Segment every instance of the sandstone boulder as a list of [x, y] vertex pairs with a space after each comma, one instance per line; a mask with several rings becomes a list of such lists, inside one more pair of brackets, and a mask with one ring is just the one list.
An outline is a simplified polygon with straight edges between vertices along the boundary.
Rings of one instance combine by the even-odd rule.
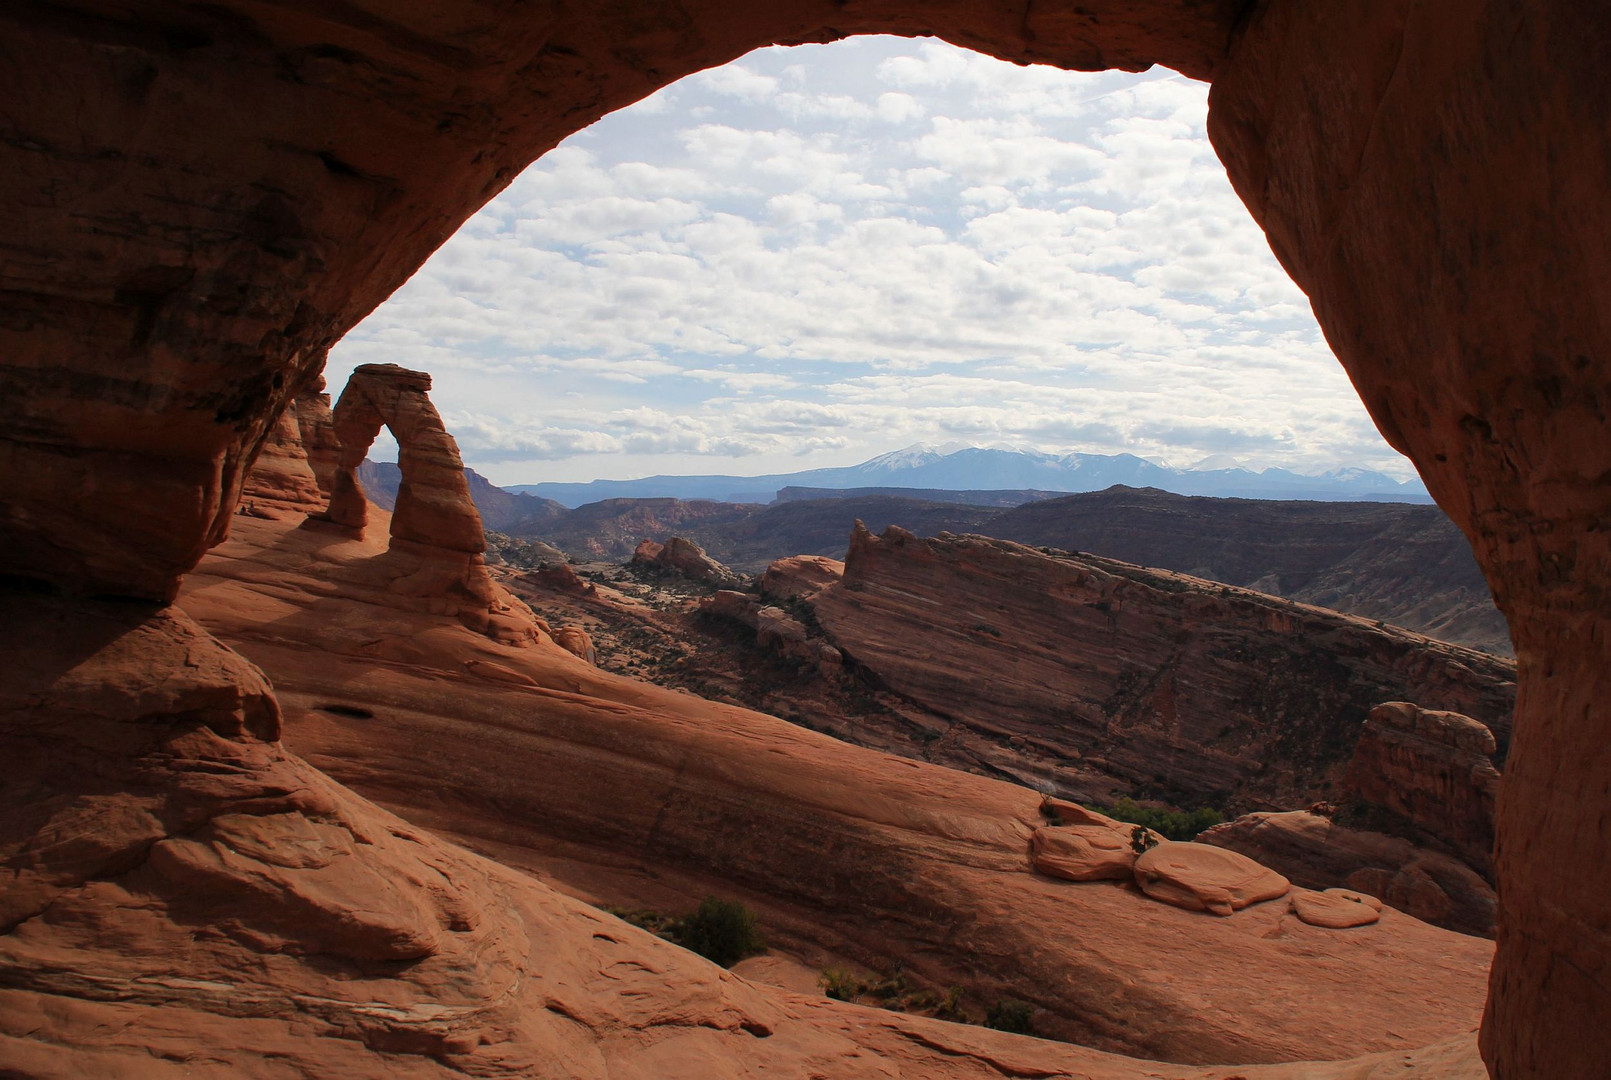
[[1138, 857], [1133, 868], [1136, 881], [1147, 895], [1178, 907], [1226, 916], [1251, 904], [1285, 896], [1292, 888], [1285, 877], [1236, 852], [1200, 844], [1164, 841]]
[[711, 596], [701, 600], [699, 609], [703, 614], [738, 622], [752, 629], [757, 628], [761, 606], [754, 596], [734, 590], [721, 589], [717, 591]]
[[1036, 830], [1031, 839], [1031, 860], [1035, 870], [1045, 875], [1074, 881], [1129, 880], [1133, 875], [1137, 858], [1128, 833], [1121, 828], [1087, 824], [1077, 824], [1061, 827], [1043, 827]]
[[590, 635], [583, 629], [573, 626], [562, 626], [552, 631], [552, 639], [564, 649], [591, 664], [597, 664], [597, 653]]
[[1134, 826], [1088, 808], [1084, 805], [1054, 796], [1043, 796], [1041, 804], [1041, 814], [1055, 825], [1075, 825], [1100, 826], [1116, 829], [1133, 830]]
[[770, 564], [761, 577], [759, 583], [762, 594], [768, 597], [786, 599], [807, 599], [840, 580], [844, 572], [844, 563], [827, 557], [812, 555], [799, 555], [776, 560]]
[[791, 655], [805, 656], [807, 652], [807, 630], [804, 624], [782, 609], [774, 606], [765, 606], [758, 609], [755, 614], [758, 643], [764, 647]]
[[548, 588], [577, 595], [597, 595], [597, 586], [591, 582], [584, 581], [568, 563], [560, 562], [534, 571], [527, 572], [524, 576], [535, 580]]
[[1380, 902], [1373, 904], [1365, 902], [1364, 895], [1344, 890], [1330, 890], [1320, 892], [1298, 889], [1293, 891], [1291, 902], [1293, 911], [1301, 921], [1314, 926], [1333, 929], [1345, 929], [1373, 924], [1380, 920]]
[[726, 583], [738, 580], [738, 575], [721, 563], [709, 556], [699, 545], [683, 537], [672, 536], [661, 545], [647, 539], [640, 543], [631, 560], [633, 565], [677, 573], [692, 580], [713, 583]]

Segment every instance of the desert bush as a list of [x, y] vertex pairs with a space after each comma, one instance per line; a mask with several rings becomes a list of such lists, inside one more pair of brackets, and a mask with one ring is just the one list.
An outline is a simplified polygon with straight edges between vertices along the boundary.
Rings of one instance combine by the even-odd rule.
[[934, 1014], [936, 1018], [957, 1022], [966, 1022], [968, 1018], [960, 1006], [965, 992], [961, 985], [953, 985], [948, 987], [943, 999], [936, 1008]]
[[700, 904], [695, 913], [682, 920], [676, 928], [675, 939], [685, 947], [726, 968], [747, 956], [764, 951], [765, 945], [757, 929], [755, 914], [741, 903], [708, 896]]
[[819, 978], [819, 984], [823, 989], [826, 996], [832, 999], [849, 1002], [855, 1001], [863, 991], [864, 981], [848, 968], [832, 967], [823, 970]]
[[1215, 809], [1204, 807], [1189, 811], [1173, 811], [1142, 807], [1127, 797], [1118, 800], [1113, 806], [1099, 809], [1113, 818], [1152, 830], [1171, 840], [1188, 842], [1205, 830], [1223, 822], [1224, 816]]
[[1001, 999], [988, 1009], [985, 1021], [985, 1026], [999, 1030], [1020, 1034], [1031, 1034], [1034, 1006], [1028, 1003], [1011, 999]]

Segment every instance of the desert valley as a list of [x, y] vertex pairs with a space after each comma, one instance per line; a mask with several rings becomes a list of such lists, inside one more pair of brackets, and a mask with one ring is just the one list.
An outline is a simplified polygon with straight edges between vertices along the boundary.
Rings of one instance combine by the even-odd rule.
[[[2, 14], [8, 137], [0, 146], [0, 657], [0, 1075], [24, 1077], [1083, 1078], [1087, 1080], [1595, 1079], [1611, 1064], [1610, 766], [1605, 751], [1611, 575], [1604, 188], [1611, 158], [1603, 69], [1611, 23], [1577, 4], [1479, 4], [1480, 14], [1405, 4], [1104, 3], [1076, 8], [788, 3], [736, 14], [711, 3], [316, 5], [32, 3]], [[780, 483], [736, 499], [612, 492], [571, 504], [493, 484], [466, 466], [425, 371], [376, 362], [325, 388], [327, 350], [523, 166], [610, 109], [753, 48], [876, 32], [933, 35], [1006, 59], [1088, 69], [1164, 64], [1209, 84], [1214, 147], [1391, 445], [1412, 459], [1434, 500], [1269, 501], [1116, 485], [1085, 491]], [[382, 431], [396, 440], [396, 463], [370, 460]]]

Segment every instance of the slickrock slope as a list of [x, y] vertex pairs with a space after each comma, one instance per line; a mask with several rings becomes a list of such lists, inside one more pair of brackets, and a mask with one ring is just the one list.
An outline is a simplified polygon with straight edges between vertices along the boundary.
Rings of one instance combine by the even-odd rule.
[[[812, 606], [829, 639], [859, 671], [927, 713], [936, 730], [1013, 742], [1011, 760], [994, 763], [1022, 778], [1083, 800], [1109, 801], [1114, 794], [1149, 790], [1187, 805], [1222, 804], [1234, 791], [1243, 807], [1305, 805], [1330, 793], [1349, 759], [1365, 716], [1381, 701], [1410, 697], [1488, 719], [1503, 739], [1514, 695], [1513, 668], [1506, 660], [1347, 616], [1181, 575], [1090, 557], [1052, 556], [1020, 545], [978, 537], [922, 539], [892, 528], [880, 538], [860, 529], [852, 539], [842, 582], [812, 597]], [[944, 733], [930, 755], [945, 751]]]
[[[1089, 1050], [814, 999], [750, 983], [514, 871], [455, 847], [352, 794], [276, 744], [280, 716], [264, 676], [172, 607], [55, 600], [43, 617], [36, 595], [0, 597], [0, 648], [20, 665], [0, 690], [0, 857], [4, 858], [0, 947], [0, 1069], [16, 1077], [563, 1077], [569, 1080], [673, 1080], [822, 1075], [841, 1079], [995, 1080], [1005, 1074], [1127, 1080], [1160, 1076], [1159, 1067]], [[1416, 1052], [1394, 1051], [1349, 1064], [1244, 1069], [1249, 1078], [1400, 1076], [1409, 1061], [1426, 1077], [1469, 1078], [1478, 1067], [1470, 1034], [1455, 1034]], [[1480, 983], [1481, 954], [1440, 966], [1469, 990], [1431, 1026], [1468, 1027]], [[1411, 944], [1436, 969], [1434, 932], [1405, 920], [1387, 940]], [[435, 627], [447, 638], [490, 648], [464, 627], [444, 620]], [[1357, 945], [1315, 965], [1323, 970], [1357, 963]], [[1166, 1068], [1181, 1080], [1223, 1076], [1224, 1069]], [[283, 591], [265, 610], [287, 614]]]
[[[545, 642], [523, 649], [500, 645], [441, 618], [375, 608], [343, 582], [362, 577], [353, 566], [380, 554], [375, 541], [339, 540], [276, 522], [250, 520], [188, 580], [182, 603], [271, 674], [286, 712], [288, 747], [414, 822], [451, 833], [584, 897], [610, 903], [688, 904], [711, 890], [743, 898], [779, 946], [822, 963], [839, 958], [888, 970], [897, 963], [931, 985], [964, 984], [974, 1002], [1010, 996], [1036, 1003], [1039, 1030], [1108, 1048], [1175, 1060], [1267, 1061], [1433, 1041], [1472, 1022], [1488, 946], [1391, 914], [1367, 940], [1300, 925], [1280, 904], [1257, 906], [1226, 920], [1164, 907], [1121, 885], [1056, 882], [1031, 872], [1028, 841], [1041, 820], [1038, 795], [1023, 788], [854, 748], [778, 720], [602, 673]], [[1382, 988], [1343, 1013], [1326, 1003], [1359, 984]]]

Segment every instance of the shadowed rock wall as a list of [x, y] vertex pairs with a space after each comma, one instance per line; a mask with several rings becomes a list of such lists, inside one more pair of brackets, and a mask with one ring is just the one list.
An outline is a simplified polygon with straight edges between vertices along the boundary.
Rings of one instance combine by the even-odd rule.
[[1604, 736], [1611, 693], [1611, 444], [1605, 422], [1611, 390], [1611, 204], [1603, 195], [1611, 160], [1605, 69], [1611, 26], [1600, 6], [1571, 0], [1134, 0], [1067, 6], [807, 0], [735, 7], [710, 0], [671, 2], [276, 5], [18, 1], [0, 11], [0, 544], [6, 572], [81, 592], [168, 600], [182, 574], [226, 533], [244, 474], [285, 405], [317, 375], [328, 347], [407, 277], [465, 218], [562, 137], [669, 82], [766, 44], [824, 41], [862, 32], [928, 33], [1008, 59], [1137, 70], [1157, 61], [1213, 82], [1210, 133], [1235, 185], [1301, 287], [1384, 435], [1416, 462], [1432, 493], [1469, 536], [1514, 634], [1522, 688], [1498, 824], [1499, 946], [1483, 1049], [1497, 1075], [1587, 1075], [1608, 1054], [1600, 1020], [1611, 1011], [1611, 889], [1578, 867], [1611, 864], [1611, 761]]

